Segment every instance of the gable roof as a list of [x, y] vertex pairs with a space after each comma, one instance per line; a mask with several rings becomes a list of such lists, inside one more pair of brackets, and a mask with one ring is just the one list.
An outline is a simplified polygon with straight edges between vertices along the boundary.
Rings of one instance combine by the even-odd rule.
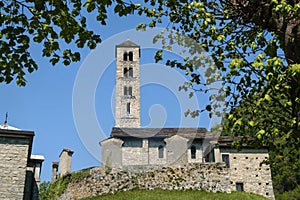
[[130, 40], [129, 39], [125, 41], [118, 45], [115, 46], [117, 47], [139, 47], [137, 48], [141, 47]]
[[210, 135], [208, 133], [205, 128], [125, 128], [113, 127], [111, 133], [111, 137], [121, 138], [128, 137], [150, 138], [166, 138], [171, 137], [175, 135], [178, 135], [187, 138], [204, 138]]
[[237, 137], [229, 136], [219, 136], [213, 135], [204, 128], [127, 128], [113, 127], [111, 133], [110, 138], [117, 138], [121, 139], [130, 138], [145, 138], [162, 139], [169, 138], [176, 135], [189, 139], [204, 139], [208, 141], [212, 145], [217, 145], [223, 148], [232, 148], [232, 142], [237, 141], [244, 139], [251, 143], [245, 144], [244, 143], [243, 148], [259, 148], [264, 149], [268, 147], [264, 145], [255, 147], [251, 144], [254, 138], [249, 137], [235, 136]]

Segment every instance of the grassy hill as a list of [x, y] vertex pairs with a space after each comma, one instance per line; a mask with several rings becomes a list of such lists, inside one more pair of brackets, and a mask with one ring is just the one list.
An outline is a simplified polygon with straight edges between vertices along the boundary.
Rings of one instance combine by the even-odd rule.
[[194, 191], [190, 190], [184, 191], [180, 191], [150, 190], [130, 190], [132, 191], [121, 192], [114, 194], [110, 194], [102, 196], [82, 199], [83, 200], [158, 200], [156, 199], [163, 200], [266, 200], [268, 199], [258, 195], [241, 192], [234, 192], [230, 194], [224, 193], [213, 193], [202, 191]]

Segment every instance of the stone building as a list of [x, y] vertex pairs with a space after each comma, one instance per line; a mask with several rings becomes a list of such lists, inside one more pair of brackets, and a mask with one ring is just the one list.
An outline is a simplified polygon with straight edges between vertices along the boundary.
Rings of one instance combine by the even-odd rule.
[[34, 132], [32, 131], [26, 131], [17, 129], [13, 127], [9, 126], [5, 123], [4, 125], [0, 126], [0, 172], [0, 199], [18, 199], [31, 200], [38, 199], [38, 192], [40, 180], [40, 176], [43, 160], [44, 162], [44, 157], [39, 155], [31, 155]]
[[140, 55], [140, 47], [132, 42], [128, 40], [116, 46], [116, 80], [115, 125], [112, 129], [110, 137], [100, 142], [102, 153], [102, 165], [114, 168], [125, 168], [141, 166], [147, 167], [156, 166], [184, 166], [193, 163], [225, 163], [227, 167], [228, 177], [230, 181], [232, 191], [243, 191], [255, 193], [274, 199], [270, 167], [262, 163], [268, 156], [268, 150], [264, 147], [257, 149], [246, 146], [240, 152], [231, 147], [232, 142], [239, 138], [225, 137], [221, 137], [217, 138], [210, 135], [208, 131], [204, 128], [163, 128], [159, 129], [151, 128], [140, 128]]
[[126, 128], [114, 127], [111, 133], [111, 137], [100, 142], [102, 149], [102, 163], [105, 165], [110, 165], [117, 168], [121, 166], [140, 165], [170, 165], [190, 163], [199, 163], [203, 162], [203, 148], [202, 144], [207, 132], [205, 128], [168, 128], [156, 129], [148, 128]]
[[212, 162], [218, 163], [222, 162], [226, 164], [228, 171], [228, 175], [231, 183], [231, 187], [232, 191], [242, 191], [249, 192], [262, 195], [266, 197], [274, 199], [275, 198], [273, 190], [271, 173], [270, 166], [264, 163], [269, 156], [267, 147], [256, 148], [246, 145], [240, 150], [233, 149], [231, 145], [233, 141], [237, 140], [240, 138], [226, 137], [225, 136], [217, 138], [212, 146], [210, 154], [212, 154], [213, 159], [207, 159]]

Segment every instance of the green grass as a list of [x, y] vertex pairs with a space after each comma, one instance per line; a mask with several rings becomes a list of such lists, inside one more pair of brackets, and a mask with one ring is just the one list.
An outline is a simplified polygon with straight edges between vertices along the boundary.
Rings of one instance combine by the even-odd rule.
[[202, 191], [195, 191], [189, 190], [185, 191], [181, 191], [151, 190], [130, 190], [132, 191], [120, 192], [114, 194], [110, 194], [97, 197], [87, 198], [81, 200], [266, 200], [268, 199], [258, 195], [241, 192], [234, 192], [230, 194], [224, 193], [213, 193]]

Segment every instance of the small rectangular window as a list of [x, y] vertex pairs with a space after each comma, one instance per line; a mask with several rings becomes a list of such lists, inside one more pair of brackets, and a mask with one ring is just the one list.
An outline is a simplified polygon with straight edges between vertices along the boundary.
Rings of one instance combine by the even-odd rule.
[[129, 70], [126, 68], [124, 68], [123, 71], [123, 76], [128, 78], [129, 74]]
[[131, 96], [132, 96], [132, 87], [130, 86], [128, 91], [128, 95]]
[[132, 78], [133, 76], [133, 68], [129, 68], [128, 72], [128, 76], [126, 77]]
[[126, 52], [124, 52], [123, 56], [123, 60], [126, 61], [127, 61], [128, 53]]
[[225, 163], [227, 168], [229, 168], [230, 167], [229, 156], [228, 154], [222, 154], [222, 162], [224, 162]]
[[236, 183], [236, 191], [240, 192], [244, 191], [243, 184], [244, 183]]
[[133, 61], [133, 52], [129, 52], [128, 54], [129, 58], [129, 61]]
[[127, 114], [130, 114], [130, 103], [127, 103]]
[[124, 96], [128, 96], [131, 97], [132, 95], [132, 87], [130, 86], [131, 87], [124, 86]]
[[124, 96], [127, 96], [128, 92], [127, 88], [128, 87], [124, 86]]
[[193, 146], [191, 146], [191, 159], [196, 159], [196, 148], [193, 144]]
[[158, 148], [158, 156], [159, 158], [163, 158], [164, 156], [164, 147], [160, 145]]

